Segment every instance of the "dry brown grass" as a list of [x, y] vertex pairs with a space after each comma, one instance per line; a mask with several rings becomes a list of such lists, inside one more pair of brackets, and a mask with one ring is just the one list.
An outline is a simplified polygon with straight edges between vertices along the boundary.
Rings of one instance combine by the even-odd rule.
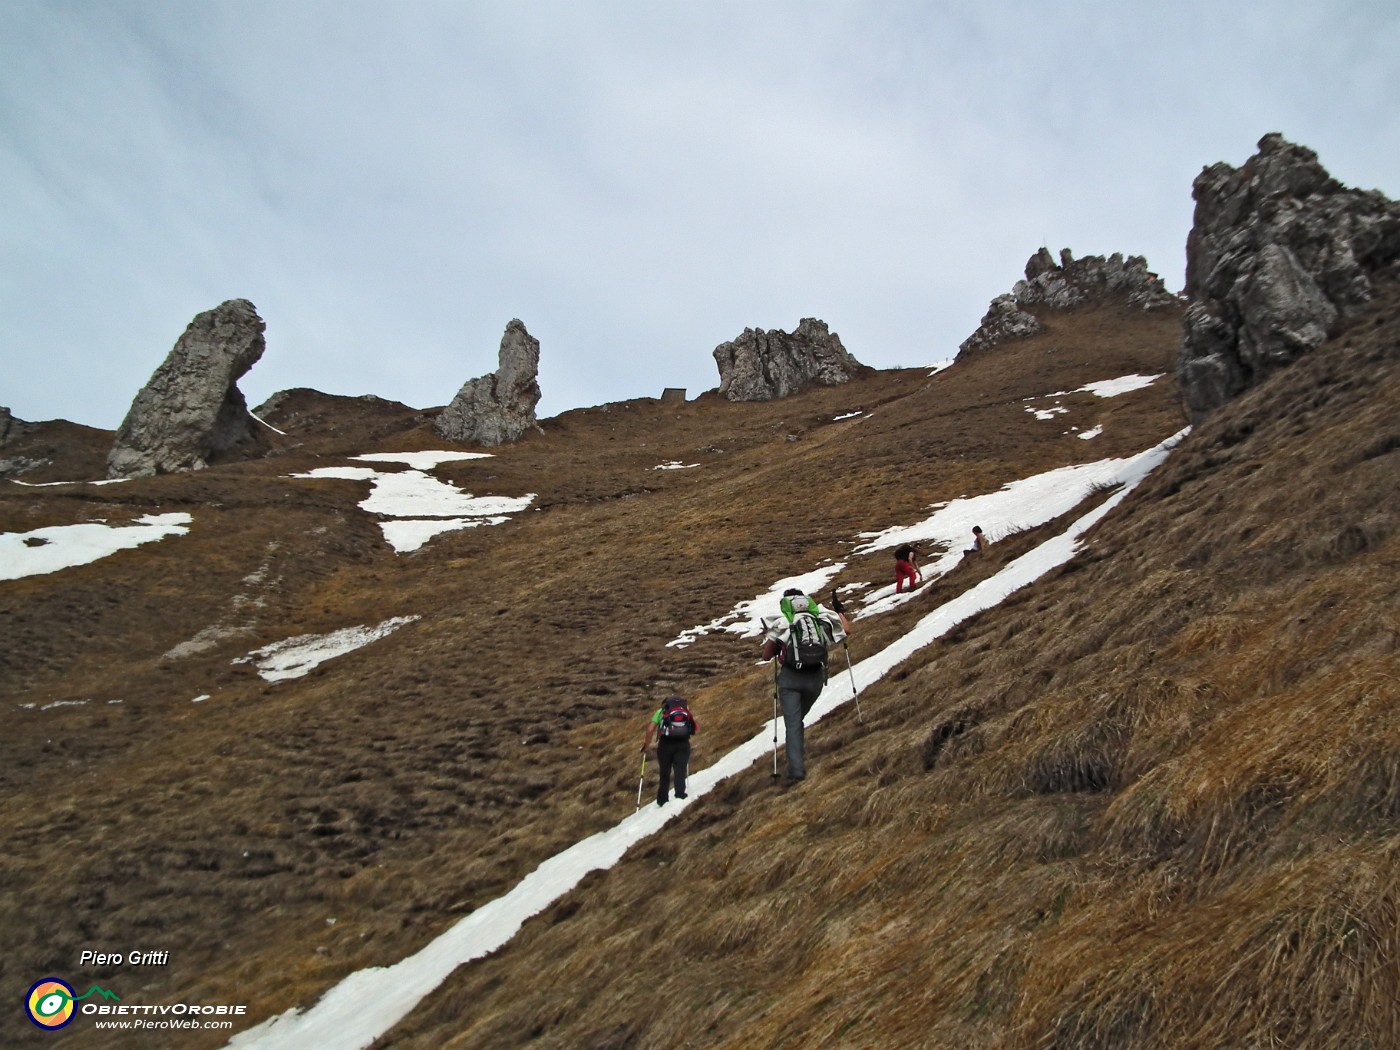
[[[1207, 426], [1101, 530], [1079, 562], [954, 632], [863, 698], [870, 717], [864, 734], [821, 724], [821, 776], [794, 793], [756, 796], [708, 821], [697, 806], [674, 832], [570, 900], [568, 922], [534, 924], [498, 961], [459, 975], [385, 1046], [693, 1046], [1199, 1047], [1248, 1046], [1385, 1047], [1396, 1043], [1395, 877], [1400, 636], [1394, 582], [1399, 550], [1388, 522], [1396, 484], [1390, 444], [1356, 430], [1393, 416], [1397, 400], [1392, 328], [1384, 345], [1331, 348], [1351, 361], [1318, 359]], [[626, 928], [626, 952], [592, 948]], [[912, 730], [902, 712], [928, 710], [926, 728]], [[1299, 427], [1294, 400], [1311, 403], [1312, 425]]]
[[[1318, 354], [1202, 427], [1066, 567], [925, 650], [862, 697], [865, 724], [839, 711], [810, 732], [813, 778], [786, 792], [757, 767], [719, 787], [608, 873], [592, 876], [492, 957], [461, 970], [380, 1045], [399, 1047], [656, 1047], [752, 1047], [1393, 1046], [1394, 859], [1400, 784], [1396, 763], [1395, 379], [1393, 319]], [[77, 946], [162, 937], [176, 953], [159, 990], [247, 1000], [259, 1017], [310, 1001], [349, 970], [398, 960], [560, 848], [632, 812], [642, 718], [662, 692], [695, 697], [698, 767], [750, 736], [769, 715], [768, 684], [750, 643], [713, 635], [680, 652], [663, 644], [785, 575], [846, 554], [858, 531], [923, 517], [929, 504], [1070, 462], [1138, 452], [1180, 426], [1176, 399], [1160, 385], [1107, 403], [1067, 398], [1082, 429], [1112, 413], [1103, 437], [1086, 443], [1026, 414], [1020, 399], [1127, 373], [1169, 369], [1177, 319], [1101, 312], [1069, 316], [1056, 330], [932, 378], [914, 369], [769, 405], [631, 403], [569, 413], [489, 462], [490, 492], [541, 492], [540, 507], [508, 526], [446, 535], [415, 555], [393, 556], [357, 510], [354, 483], [277, 481], [353, 448], [354, 427], [310, 434], [276, 460], [101, 490], [127, 513], [190, 506], [202, 526], [186, 540], [199, 559], [126, 557], [0, 591], [11, 636], [0, 669], [13, 696], [63, 698], [122, 685], [129, 702], [114, 710], [64, 709], [4, 740], [4, 781], [20, 802], [0, 818], [6, 988], [33, 972], [72, 970]], [[264, 641], [407, 613], [423, 620], [294, 684], [268, 685], [227, 661]], [[1023, 532], [960, 567], [903, 612], [863, 623], [851, 646], [859, 659], [1044, 536]], [[173, 666], [158, 654], [230, 614], [231, 599], [263, 565], [269, 582], [243, 636]], [[0, 495], [0, 527], [93, 504]], [[887, 556], [852, 559], [841, 581], [886, 580]], [[382, 440], [395, 449], [435, 445], [419, 424]], [[451, 468], [464, 487], [483, 490], [481, 467]], [[705, 464], [695, 472], [651, 471], [669, 458]], [[564, 702], [567, 726], [540, 717]], [[867, 419], [830, 423], [859, 405]]]

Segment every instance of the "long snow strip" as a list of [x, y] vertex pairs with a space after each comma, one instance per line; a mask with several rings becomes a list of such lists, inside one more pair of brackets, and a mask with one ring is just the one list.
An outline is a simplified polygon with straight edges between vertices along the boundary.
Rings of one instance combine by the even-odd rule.
[[[634, 844], [650, 836], [722, 782], [767, 757], [784, 735], [780, 718], [714, 764], [690, 775], [688, 797], [664, 807], [647, 805], [612, 828], [588, 837], [542, 863], [506, 894], [471, 913], [414, 955], [392, 966], [368, 968], [349, 975], [309, 1010], [290, 1010], [234, 1037], [228, 1045], [241, 1050], [302, 1050], [364, 1050], [406, 1016], [459, 966], [483, 957], [505, 945], [526, 922], [575, 887], [589, 872], [613, 867]], [[817, 721], [883, 677], [918, 650], [930, 644], [959, 623], [1002, 602], [1006, 597], [1072, 558], [1079, 548], [1079, 537], [1118, 505], [1137, 484], [1162, 462], [1187, 431], [1183, 431], [1159, 445], [1125, 461], [1115, 481], [1123, 487], [1060, 534], [1007, 565], [1000, 572], [923, 617], [909, 633], [879, 653], [852, 666], [848, 676], [832, 675], [830, 686], [808, 716], [807, 725]]]

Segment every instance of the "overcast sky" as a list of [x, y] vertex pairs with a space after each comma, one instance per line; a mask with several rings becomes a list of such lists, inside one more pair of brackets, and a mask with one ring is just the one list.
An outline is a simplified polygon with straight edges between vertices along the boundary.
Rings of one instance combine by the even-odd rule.
[[446, 404], [464, 381], [493, 371], [504, 325], [517, 316], [541, 343], [542, 416], [685, 386], [692, 397], [719, 384], [712, 349], [750, 327], [791, 330], [805, 315], [824, 319], [860, 361], [880, 368], [929, 364], [951, 358], [995, 296], [1009, 290], [1039, 245], [1085, 254], [1143, 254], [1174, 291], [1181, 289], [1193, 177], [1208, 163], [1244, 164], [1268, 131], [1311, 147], [1341, 182], [1400, 198], [1400, 7], [1391, 0], [1135, 3], [848, 0], [599, 0], [0, 0], [0, 403], [25, 420], [61, 418], [112, 429], [194, 315], [231, 298], [249, 298], [267, 323], [267, 353], [240, 384], [251, 406], [289, 386], [386, 397], [420, 407]]

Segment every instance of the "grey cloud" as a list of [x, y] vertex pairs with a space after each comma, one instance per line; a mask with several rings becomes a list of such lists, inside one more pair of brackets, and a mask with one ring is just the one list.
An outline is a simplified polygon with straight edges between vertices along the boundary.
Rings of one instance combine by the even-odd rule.
[[1339, 179], [1396, 193], [1399, 23], [1383, 3], [1186, 3], [1148, 10], [1026, 3], [946, 6], [869, 0], [834, 4], [444, 3], [113, 0], [98, 4], [13, 0], [0, 9], [0, 174], [4, 179], [0, 343], [7, 359], [0, 399], [27, 420], [60, 416], [110, 428], [193, 315], [231, 297], [249, 297], [267, 321], [268, 352], [243, 384], [251, 401], [294, 384], [442, 405], [465, 379], [491, 371], [504, 322], [518, 315], [542, 342], [540, 415], [685, 386], [695, 392], [717, 385], [710, 349], [749, 326], [791, 328], [801, 316], [822, 316], [860, 360], [879, 366], [927, 364], [948, 357], [1037, 247], [1140, 254], [1179, 288], [1195, 172], [1218, 159], [1240, 164], [1272, 129], [1315, 148]]

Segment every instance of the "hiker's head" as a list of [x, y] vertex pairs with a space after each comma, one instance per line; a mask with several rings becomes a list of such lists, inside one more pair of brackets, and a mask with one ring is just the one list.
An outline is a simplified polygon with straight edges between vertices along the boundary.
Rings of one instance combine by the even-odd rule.
[[974, 534], [982, 535], [982, 528], [979, 526], [974, 526], [972, 530]]
[[784, 591], [783, 597], [803, 596], [804, 592], [796, 588], [789, 588]]

